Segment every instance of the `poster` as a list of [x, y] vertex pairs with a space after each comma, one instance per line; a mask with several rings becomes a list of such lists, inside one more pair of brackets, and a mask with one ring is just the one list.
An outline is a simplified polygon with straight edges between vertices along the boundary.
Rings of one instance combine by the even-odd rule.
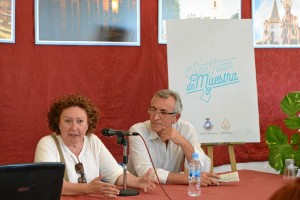
[[56, 45], [96, 45], [119, 46], [140, 46], [140, 0], [105, 0], [101, 1], [87, 0], [83, 1], [77, 0], [35, 0], [35, 44]]
[[159, 5], [158, 28], [158, 42], [161, 44], [166, 44], [167, 42], [166, 21], [173, 19], [190, 19], [194, 18], [205, 19], [241, 19], [241, 0], [200, 0], [202, 1], [196, 0], [188, 0], [190, 1], [182, 0], [159, 0]]
[[0, 43], [15, 43], [15, 0], [0, 0]]
[[238, 20], [213, 20], [187, 19], [185, 20], [171, 20], [167, 22], [168, 40], [167, 48], [169, 88], [176, 91], [181, 95], [183, 104], [183, 110], [181, 119], [192, 123], [196, 130], [201, 143], [260, 142], [260, 138], [258, 106], [255, 63], [252, 30], [252, 20], [248, 19]]
[[263, 48], [300, 48], [300, 31], [299, 27], [300, 7], [300, 1], [292, 0], [253, 0], [252, 3], [253, 29], [254, 41], [254, 47]]

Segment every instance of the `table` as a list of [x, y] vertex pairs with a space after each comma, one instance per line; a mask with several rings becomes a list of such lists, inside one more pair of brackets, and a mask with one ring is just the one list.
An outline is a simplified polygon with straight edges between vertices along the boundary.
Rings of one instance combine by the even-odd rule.
[[[249, 170], [238, 170], [240, 182], [236, 182], [222, 183], [218, 186], [214, 186], [202, 187], [202, 193], [200, 197], [189, 197], [187, 194], [188, 185], [163, 185], [163, 187], [166, 192], [172, 200], [199, 199], [208, 200], [254, 200], [252, 199], [261, 200], [268, 200], [275, 191], [285, 185], [287, 183], [282, 180], [282, 175], [268, 173]], [[168, 197], [164, 193], [161, 187], [158, 184], [155, 190], [147, 193], [140, 191], [140, 195], [135, 196], [123, 197], [118, 197], [118, 199], [127, 200], [131, 199], [142, 200], [151, 200], [155, 199], [164, 200], [168, 200]], [[75, 196], [62, 196], [60, 200], [87, 200], [106, 199], [101, 196], [97, 195], [77, 195]]]

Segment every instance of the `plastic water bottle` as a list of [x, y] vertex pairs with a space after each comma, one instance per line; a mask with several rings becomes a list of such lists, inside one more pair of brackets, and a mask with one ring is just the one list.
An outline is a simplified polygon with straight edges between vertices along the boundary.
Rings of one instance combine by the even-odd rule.
[[193, 197], [200, 196], [201, 192], [200, 182], [201, 180], [201, 172], [200, 170], [201, 166], [200, 162], [198, 158], [198, 153], [193, 153], [192, 156], [192, 158], [189, 164], [189, 180], [188, 195]]

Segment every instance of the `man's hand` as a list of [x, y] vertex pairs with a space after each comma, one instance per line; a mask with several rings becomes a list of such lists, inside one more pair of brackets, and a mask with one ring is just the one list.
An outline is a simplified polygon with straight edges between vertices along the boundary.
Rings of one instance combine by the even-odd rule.
[[186, 139], [173, 128], [171, 127], [165, 127], [158, 133], [163, 142], [165, 142], [169, 140], [176, 144], [181, 146], [182, 144], [182, 143], [186, 142]]
[[201, 186], [219, 185], [218, 179], [220, 179], [220, 176], [214, 173], [206, 172], [202, 172], [201, 177]]
[[189, 161], [192, 157], [192, 153], [194, 152], [194, 148], [189, 141], [180, 134], [175, 128], [169, 127], [165, 127], [158, 133], [163, 142], [169, 141], [169, 140], [173, 142], [174, 144], [179, 145], [182, 149], [187, 160]]

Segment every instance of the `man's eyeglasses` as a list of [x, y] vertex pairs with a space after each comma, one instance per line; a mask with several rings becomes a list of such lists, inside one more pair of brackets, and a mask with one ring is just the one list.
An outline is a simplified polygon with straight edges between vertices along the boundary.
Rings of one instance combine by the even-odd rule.
[[148, 113], [153, 116], [157, 114], [162, 118], [167, 118], [165, 117], [171, 116], [178, 113], [174, 112], [172, 112], [160, 111], [154, 108], [150, 107], [149, 109], [148, 107]]
[[80, 174], [81, 175], [78, 179], [78, 183], [87, 183], [86, 179], [84, 175], [84, 168], [82, 163], [80, 162], [76, 164], [75, 167], [76, 173]]

